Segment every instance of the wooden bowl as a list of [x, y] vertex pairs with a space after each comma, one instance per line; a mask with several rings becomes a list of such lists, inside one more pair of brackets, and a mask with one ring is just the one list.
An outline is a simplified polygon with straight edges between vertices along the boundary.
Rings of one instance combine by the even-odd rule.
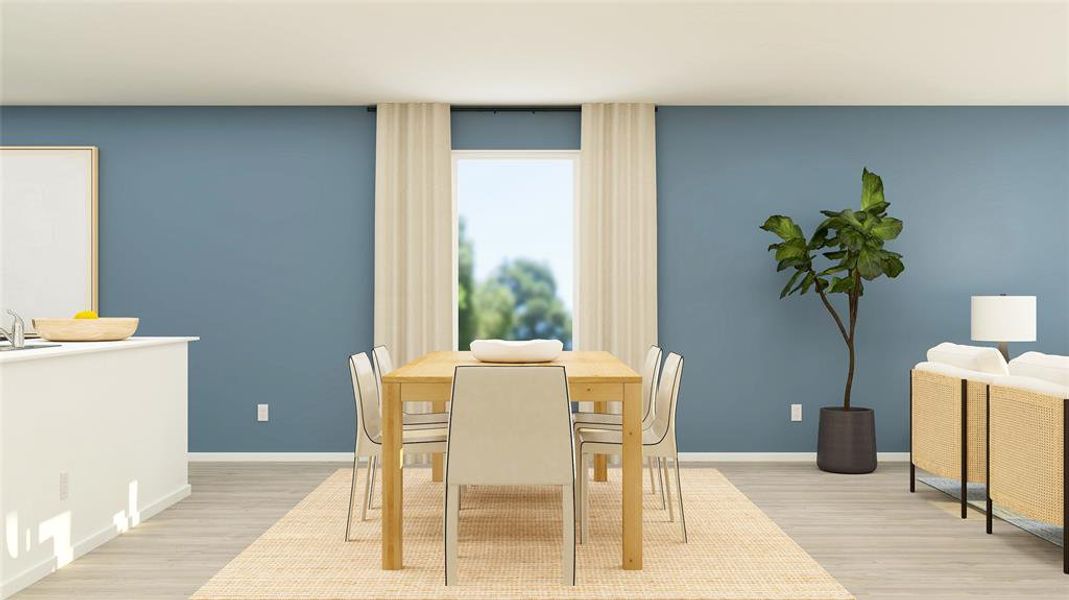
[[50, 318], [36, 318], [31, 321], [35, 330], [41, 338], [51, 341], [80, 342], [89, 341], [114, 341], [123, 340], [133, 335], [137, 329], [139, 322], [139, 318], [106, 318], [92, 319]]

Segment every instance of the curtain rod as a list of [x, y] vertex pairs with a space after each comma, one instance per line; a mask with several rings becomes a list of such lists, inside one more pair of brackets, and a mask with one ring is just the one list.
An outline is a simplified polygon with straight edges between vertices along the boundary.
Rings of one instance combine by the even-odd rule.
[[[450, 107], [451, 112], [581, 112], [581, 105], [526, 105], [516, 106], [512, 105], [504, 106], [474, 105], [455, 105]], [[377, 107], [373, 105], [367, 107], [367, 112], [376, 112]]]

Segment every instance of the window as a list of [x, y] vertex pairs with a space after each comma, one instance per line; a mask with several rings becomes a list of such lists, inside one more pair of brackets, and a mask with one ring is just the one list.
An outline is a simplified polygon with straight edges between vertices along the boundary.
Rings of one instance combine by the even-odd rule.
[[467, 350], [473, 339], [560, 339], [569, 350], [573, 344], [575, 294], [574, 227], [577, 190], [578, 152], [518, 151], [455, 151], [453, 155], [454, 171], [454, 196], [457, 213], [456, 287], [456, 338], [460, 349]]

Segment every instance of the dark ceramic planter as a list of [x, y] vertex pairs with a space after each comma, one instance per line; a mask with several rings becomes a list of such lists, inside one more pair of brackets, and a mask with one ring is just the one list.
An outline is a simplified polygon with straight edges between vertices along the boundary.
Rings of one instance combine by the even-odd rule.
[[873, 409], [854, 407], [848, 411], [840, 407], [822, 407], [820, 413], [818, 435], [817, 466], [823, 471], [847, 474], [859, 474], [873, 472], [877, 467], [874, 413]]

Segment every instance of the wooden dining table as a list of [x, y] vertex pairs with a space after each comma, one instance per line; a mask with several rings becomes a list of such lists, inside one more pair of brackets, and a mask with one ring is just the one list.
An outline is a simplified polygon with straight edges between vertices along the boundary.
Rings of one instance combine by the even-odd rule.
[[[426, 354], [382, 376], [382, 450], [381, 459], [382, 497], [382, 569], [387, 570], [403, 569], [403, 451], [401, 446], [403, 407], [406, 402], [431, 401], [436, 411], [443, 411], [451, 395], [454, 371], [457, 366], [491, 364], [475, 361], [470, 352], [443, 351]], [[601, 410], [608, 401], [622, 402], [622, 542], [621, 553], [623, 570], [642, 570], [642, 485], [641, 376], [617, 357], [605, 351], [568, 351], [549, 364], [564, 366], [569, 387], [570, 400], [574, 402], [592, 402]], [[441, 481], [440, 455], [435, 461], [433, 477]], [[600, 462], [604, 480], [604, 456]]]

